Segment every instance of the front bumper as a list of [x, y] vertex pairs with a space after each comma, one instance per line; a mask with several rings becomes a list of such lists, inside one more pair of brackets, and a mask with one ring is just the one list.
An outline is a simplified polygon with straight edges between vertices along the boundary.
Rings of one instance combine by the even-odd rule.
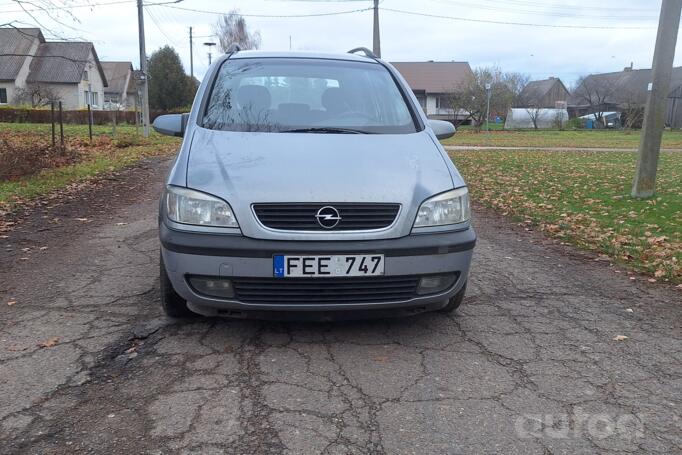
[[[159, 227], [162, 253], [168, 275], [176, 292], [188, 301], [189, 307], [194, 311], [206, 315], [246, 316], [250, 313], [273, 312], [336, 312], [347, 310], [358, 312], [374, 311], [387, 313], [414, 312], [434, 310], [440, 308], [461, 289], [467, 279], [476, 236], [472, 227], [461, 231], [412, 235], [396, 239], [349, 241], [298, 241], [260, 240], [237, 235], [198, 233], [174, 230], [162, 223]], [[198, 275], [227, 277], [272, 278], [273, 254], [315, 255], [336, 254], [372, 254], [385, 254], [385, 276], [417, 276], [444, 273], [458, 273], [458, 279], [450, 288], [437, 294], [421, 295], [401, 300], [376, 302], [312, 303], [298, 304], [289, 302], [269, 304], [242, 302], [236, 299], [221, 299], [199, 294], [187, 283], [187, 275]]]

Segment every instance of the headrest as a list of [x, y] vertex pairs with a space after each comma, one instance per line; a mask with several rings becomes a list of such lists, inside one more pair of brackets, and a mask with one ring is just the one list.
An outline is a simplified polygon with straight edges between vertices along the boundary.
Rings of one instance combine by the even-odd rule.
[[260, 111], [269, 109], [271, 105], [271, 96], [269, 91], [264, 86], [258, 85], [244, 85], [239, 88], [237, 95], [237, 99], [242, 109], [249, 107], [255, 110]]

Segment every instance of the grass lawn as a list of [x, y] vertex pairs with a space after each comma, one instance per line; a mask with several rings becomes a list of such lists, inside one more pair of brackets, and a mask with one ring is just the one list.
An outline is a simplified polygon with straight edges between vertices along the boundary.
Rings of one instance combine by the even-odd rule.
[[[176, 152], [180, 143], [179, 139], [152, 133], [148, 139], [135, 135], [135, 127], [118, 128], [116, 139], [112, 139], [106, 134], [111, 132], [111, 126], [95, 127], [93, 133], [94, 139], [91, 145], [88, 139], [87, 125], [65, 125], [65, 135], [67, 146], [78, 148], [80, 159], [75, 163], [60, 167], [45, 169], [35, 174], [8, 180], [0, 180], [0, 213], [11, 210], [15, 205], [60, 189], [77, 182], [86, 180], [100, 174], [118, 170], [134, 164], [144, 158], [155, 156], [169, 156]], [[0, 123], [0, 141], [4, 139], [22, 143], [30, 141], [40, 141], [49, 142], [50, 124], [22, 124]]]
[[[589, 147], [622, 148], [636, 149], [639, 145], [640, 131], [600, 130], [581, 130], [569, 131], [547, 130], [497, 130], [487, 133], [483, 132], [477, 133], [469, 128], [462, 128], [452, 137], [443, 141], [443, 145], [466, 145], [489, 146], [566, 147]], [[682, 148], [682, 131], [664, 131], [663, 148]]]
[[[51, 135], [51, 124], [47, 123], [4, 123], [0, 122], [0, 135], [4, 132], [13, 132], [17, 133], [24, 132], [30, 132]], [[88, 136], [88, 125], [67, 124], [63, 124], [65, 137], [79, 136], [84, 138]], [[113, 132], [113, 125], [93, 125], [93, 136], [105, 134], [111, 136]], [[116, 126], [117, 135], [135, 134], [137, 128], [133, 125], [122, 124]], [[57, 141], [59, 141], [59, 125], [57, 124], [55, 129]]]
[[518, 151], [457, 151], [449, 153], [469, 185], [472, 200], [537, 227], [548, 234], [586, 249], [607, 255], [615, 261], [652, 275], [658, 280], [682, 283], [682, 152], [662, 152], [658, 172], [656, 197], [650, 200], [635, 200], [629, 197], [636, 158], [634, 152], [578, 152]]

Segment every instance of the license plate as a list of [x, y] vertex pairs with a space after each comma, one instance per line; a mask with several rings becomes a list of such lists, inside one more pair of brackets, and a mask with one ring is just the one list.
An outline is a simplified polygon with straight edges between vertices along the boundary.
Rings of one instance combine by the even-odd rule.
[[384, 274], [384, 255], [380, 254], [373, 255], [342, 255], [308, 256], [274, 255], [273, 260], [274, 277], [317, 277], [372, 276]]

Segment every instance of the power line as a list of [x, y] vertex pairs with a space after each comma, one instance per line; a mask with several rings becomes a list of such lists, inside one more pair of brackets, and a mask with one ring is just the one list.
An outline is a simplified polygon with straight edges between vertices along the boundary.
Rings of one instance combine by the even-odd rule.
[[9, 11], [2, 11], [5, 13], [15, 13], [28, 12], [55, 11], [68, 10], [78, 8], [90, 8], [98, 6], [105, 6], [121, 4], [130, 3], [135, 3], [135, 0], [114, 0], [116, 1], [98, 3], [82, 4], [76, 4], [68, 6], [52, 6], [28, 8], [25, 10], [22, 9]]
[[[327, 16], [342, 15], [363, 12], [372, 10], [374, 7], [368, 7], [366, 8], [362, 8], [350, 10], [324, 13], [291, 14], [247, 14], [239, 13], [239, 15], [243, 17], [266, 18], [296, 18], [319, 17]], [[157, 5], [151, 4], [148, 6], [161, 6], [165, 8], [170, 8], [198, 13], [219, 15], [221, 16], [226, 14], [225, 12], [208, 10], [204, 10], [184, 7], [173, 5], [163, 5], [161, 4]]]
[[[457, 1], [439, 0], [430, 0], [434, 2], [455, 6], [469, 8], [480, 10], [482, 9], [521, 15], [530, 15], [575, 18], [589, 18], [603, 20], [649, 20], [656, 19], [656, 16], [645, 16], [638, 12], [636, 16], [628, 15], [615, 15], [616, 11], [620, 14], [621, 10], [608, 9], [608, 14], [585, 14], [577, 13], [573, 10], [561, 10], [557, 9], [553, 10], [547, 8], [529, 7], [510, 5], [501, 6], [497, 1], [489, 0], [479, 0], [473, 4], [463, 4]], [[489, 4], [481, 4], [481, 1]]]
[[479, 23], [487, 23], [501, 25], [508, 25], [534, 27], [554, 28], [573, 29], [617, 30], [648, 30], [655, 29], [655, 27], [625, 26], [608, 26], [572, 25], [531, 23], [508, 21], [501, 21], [469, 18], [436, 14], [423, 13], [383, 7], [382, 10], [395, 13], [407, 15], [426, 17], [452, 20], [459, 21]]
[[502, 3], [506, 3], [514, 5], [558, 9], [574, 9], [585, 8], [591, 11], [621, 11], [644, 12], [651, 12], [651, 9], [647, 8], [638, 8], [622, 7], [621, 5], [615, 6], [596, 6], [592, 4], [585, 6], [585, 3], [579, 4], [574, 4], [566, 3], [562, 1], [558, 4], [554, 4], [549, 2], [542, 2], [522, 0], [482, 0], [494, 3], [498, 2]]
[[[6, 11], [1, 11], [4, 13], [13, 13], [36, 12], [59, 11], [69, 10], [79, 8], [92, 8], [100, 6], [106, 6], [122, 4], [132, 4], [136, 3], [136, 0], [115, 0], [113, 1], [97, 3], [74, 4], [55, 6], [36, 7]], [[166, 6], [166, 3], [177, 3], [174, 1], [169, 2], [151, 3], [146, 3], [142, 6]]]
[[155, 26], [163, 36], [177, 47], [179, 47], [179, 45], [177, 41], [169, 36], [163, 29], [155, 16], [149, 8], [145, 6], [144, 8], [147, 13], [151, 19]]

